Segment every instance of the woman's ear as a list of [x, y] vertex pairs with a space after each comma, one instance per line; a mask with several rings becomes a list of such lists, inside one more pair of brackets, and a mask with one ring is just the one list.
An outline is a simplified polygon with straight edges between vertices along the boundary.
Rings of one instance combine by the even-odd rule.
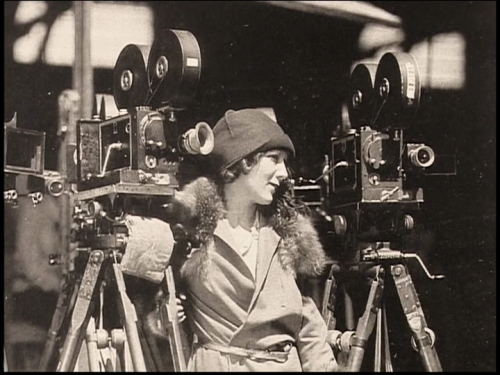
[[251, 158], [245, 158], [241, 160], [241, 169], [244, 174], [249, 174], [252, 168], [258, 163], [259, 159], [260, 158], [256, 155], [255, 155]]
[[251, 168], [247, 159], [246, 158], [241, 161], [242, 170], [244, 174], [248, 174], [250, 172]]

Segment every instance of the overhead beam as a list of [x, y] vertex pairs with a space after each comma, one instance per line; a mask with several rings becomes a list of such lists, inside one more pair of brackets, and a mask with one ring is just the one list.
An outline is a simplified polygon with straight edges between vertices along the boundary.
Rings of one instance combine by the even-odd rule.
[[307, 13], [322, 15], [343, 19], [359, 23], [376, 23], [393, 27], [400, 27], [402, 23], [401, 18], [369, 3], [362, 1], [261, 1], [261, 2], [284, 8]]

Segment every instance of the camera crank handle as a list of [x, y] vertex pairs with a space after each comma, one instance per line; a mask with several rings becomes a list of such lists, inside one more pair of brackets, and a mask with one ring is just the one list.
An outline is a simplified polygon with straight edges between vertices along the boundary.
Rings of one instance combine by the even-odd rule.
[[335, 169], [338, 167], [348, 167], [348, 165], [347, 161], [339, 161], [333, 166], [324, 172], [317, 178], [314, 181], [314, 183], [316, 183], [322, 179], [324, 177], [330, 173]]
[[430, 273], [421, 259], [418, 254], [405, 254], [404, 257], [407, 258], [416, 258], [419, 263], [426, 274], [431, 280], [439, 279], [443, 279], [446, 277], [443, 275], [431, 275]]
[[104, 177], [104, 176], [107, 171], [107, 167], [110, 155], [112, 151], [117, 150], [122, 150], [122, 143], [120, 142], [116, 142], [118, 143], [113, 143], [109, 145], [105, 158], [105, 159], [102, 171], [98, 176], [99, 177]]

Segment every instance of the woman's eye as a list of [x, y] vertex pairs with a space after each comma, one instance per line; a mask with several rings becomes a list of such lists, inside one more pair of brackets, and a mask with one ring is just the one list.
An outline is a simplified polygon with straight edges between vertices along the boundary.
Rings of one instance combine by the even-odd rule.
[[266, 155], [269, 158], [275, 163], [277, 164], [283, 162], [286, 156], [280, 153], [274, 152], [276, 153], [270, 153]]
[[284, 162], [284, 158], [279, 154], [274, 154], [276, 155], [272, 155], [271, 157], [274, 163], [278, 164], [282, 162], [283, 160]]

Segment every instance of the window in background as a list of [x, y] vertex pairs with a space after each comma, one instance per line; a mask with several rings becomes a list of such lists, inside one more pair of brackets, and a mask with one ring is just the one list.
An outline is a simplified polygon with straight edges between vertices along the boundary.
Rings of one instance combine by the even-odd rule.
[[[91, 12], [91, 61], [93, 67], [104, 68], [113, 68], [120, 52], [127, 44], [138, 44], [151, 45], [154, 39], [154, 16], [150, 7], [143, 4], [93, 2]], [[19, 63], [30, 64], [40, 61], [49, 65], [66, 66], [73, 66], [75, 49], [75, 26], [74, 13], [72, 9], [60, 13], [48, 31], [48, 26], [42, 18], [31, 27], [29, 32], [17, 40], [14, 45], [14, 60]], [[46, 1], [22, 1], [15, 15], [15, 23], [21, 25], [30, 23], [52, 10]], [[46, 37], [45, 47], [43, 44]]]
[[394, 27], [372, 23], [367, 23], [359, 34], [358, 45], [360, 52], [367, 53], [392, 46], [398, 45], [405, 40], [405, 33], [401, 27]]
[[17, 25], [21, 25], [29, 23], [39, 18], [47, 13], [48, 7], [47, 2], [43, 1], [21, 1], [19, 5], [16, 13], [14, 19], [14, 23]]
[[[418, 64], [420, 76], [420, 81], [423, 88], [436, 89], [446, 89], [459, 90], [465, 87], [466, 76], [465, 72], [466, 56], [466, 44], [464, 36], [457, 32], [448, 33], [435, 35], [412, 46], [409, 53], [413, 55]], [[383, 28], [369, 37], [369, 32], [363, 40], [363, 32], [360, 38], [360, 49], [367, 51], [377, 47], [378, 48], [372, 57], [364, 59], [354, 62], [351, 66], [351, 71], [360, 63], [378, 63], [383, 55], [388, 52], [403, 52], [400, 42], [404, 41], [404, 34], [398, 34], [394, 28], [392, 31]], [[391, 38], [386, 38], [384, 43], [379, 42], [384, 35]]]
[[385, 53], [392, 52], [402, 51], [401, 45], [404, 41], [406, 37], [402, 28], [373, 23], [369, 23], [364, 26], [359, 36], [358, 43], [359, 50], [362, 54], [370, 56], [361, 60], [355, 61], [350, 68], [350, 74], [359, 63], [367, 64], [377, 64]]
[[437, 89], [452, 89], [456, 90], [465, 88], [466, 78], [465, 70], [466, 58], [466, 44], [464, 36], [456, 31], [452, 33], [440, 34], [436, 35], [416, 44], [411, 48], [410, 52], [415, 58], [419, 67], [422, 86], [426, 88]]
[[41, 20], [47, 14], [48, 6], [45, 1], [21, 1], [16, 12], [14, 19], [14, 25], [17, 27], [26, 27], [27, 24], [34, 23], [29, 29], [26, 34], [16, 40], [14, 47], [14, 58], [16, 62], [28, 64], [32, 64], [36, 62], [41, 54], [41, 47], [47, 32], [47, 26], [45, 22], [36, 22], [37, 20]]

